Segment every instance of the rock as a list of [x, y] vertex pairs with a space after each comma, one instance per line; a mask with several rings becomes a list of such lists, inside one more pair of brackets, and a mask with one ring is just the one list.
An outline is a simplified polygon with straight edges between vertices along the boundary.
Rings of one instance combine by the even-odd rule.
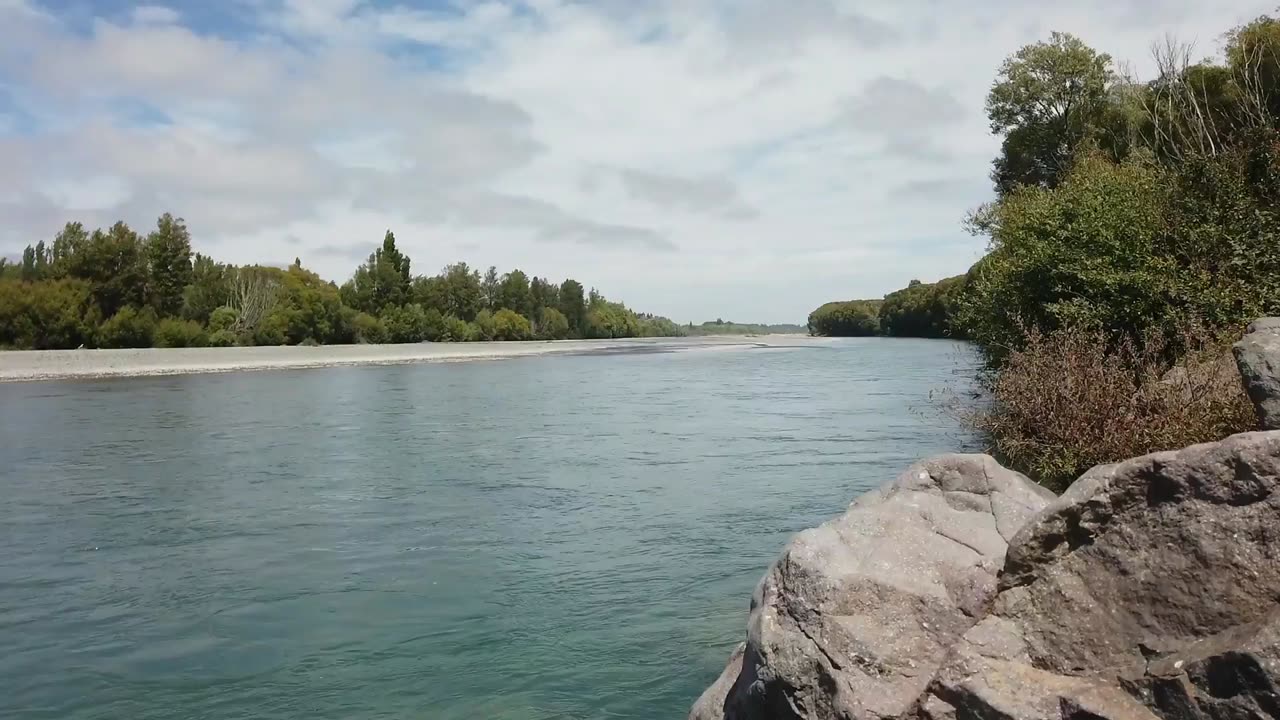
[[[992, 611], [958, 641], [930, 688], [930, 695], [968, 717], [1057, 718], [1232, 718], [1279, 717], [1280, 641], [1280, 432], [1242, 434], [1217, 443], [1152, 455], [1093, 469], [1019, 532], [1010, 545]], [[927, 714], [928, 697], [919, 714]]]
[[1280, 432], [1260, 432], [1093, 468], [1057, 499], [985, 456], [946, 456], [918, 464], [892, 483], [854, 503], [843, 517], [797, 536], [761, 582], [752, 603], [747, 642], [693, 710], [693, 720], [837, 719], [968, 720], [1232, 720], [1280, 718]]
[[[997, 590], [997, 578], [1009, 541], [1022, 525], [1053, 499], [1053, 494], [983, 455], [948, 455], [916, 464], [891, 484], [858, 499], [842, 517], [796, 536], [759, 585], [752, 602], [746, 647], [689, 715], [695, 720], [739, 720], [898, 717], [913, 711], [952, 645], [986, 613]], [[944, 701], [928, 706], [938, 718], [948, 717]]]
[[1257, 411], [1261, 429], [1280, 430], [1280, 318], [1262, 318], [1250, 325], [1244, 338], [1232, 348], [1247, 392]]

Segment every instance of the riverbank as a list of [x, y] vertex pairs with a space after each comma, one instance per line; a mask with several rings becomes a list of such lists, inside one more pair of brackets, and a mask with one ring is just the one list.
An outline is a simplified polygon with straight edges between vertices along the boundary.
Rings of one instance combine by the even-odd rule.
[[532, 342], [431, 343], [394, 345], [294, 346], [164, 349], [23, 351], [0, 352], [0, 382], [213, 373], [365, 365], [379, 365], [496, 360], [562, 354], [619, 354], [708, 350], [821, 346], [829, 340], [796, 335], [785, 336], [669, 338]]

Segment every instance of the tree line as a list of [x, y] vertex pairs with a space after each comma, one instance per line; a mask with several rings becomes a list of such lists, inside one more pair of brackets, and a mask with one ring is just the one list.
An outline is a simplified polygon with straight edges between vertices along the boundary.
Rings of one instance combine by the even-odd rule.
[[342, 286], [324, 280], [297, 260], [288, 268], [229, 265], [192, 251], [190, 232], [182, 220], [166, 213], [145, 237], [121, 221], [107, 229], [89, 231], [80, 223], [68, 223], [51, 242], [28, 246], [17, 264], [0, 258], [0, 347], [32, 349], [229, 346], [248, 345], [444, 342], [588, 338], [617, 338], [682, 335], [682, 327], [663, 317], [637, 313], [572, 279], [557, 283], [516, 270], [500, 275], [494, 266], [483, 273], [461, 262], [447, 266], [437, 275], [413, 275], [410, 258], [399, 249], [391, 231]]
[[889, 294], [882, 299], [839, 301], [824, 304], [811, 313], [808, 319], [809, 334], [824, 336], [877, 336], [966, 339], [964, 329], [954, 318], [967, 283], [967, 276], [956, 276], [933, 283], [912, 280], [907, 287]]
[[[1216, 437], [1250, 427], [1237, 378], [1220, 381], [1224, 345], [1258, 315], [1280, 314], [1280, 20], [1265, 15], [1226, 33], [1219, 58], [1200, 61], [1193, 47], [1169, 39], [1154, 45], [1155, 75], [1141, 80], [1123, 71], [1111, 57], [1062, 32], [1018, 50], [1003, 63], [985, 101], [991, 129], [1003, 142], [990, 172], [997, 198], [966, 217], [967, 229], [989, 239], [988, 252], [965, 275], [929, 285], [915, 283], [880, 300], [829, 303], [810, 315], [810, 332], [827, 335], [891, 334], [970, 338], [990, 364], [991, 409], [979, 422], [1005, 459], [1035, 475], [1063, 482], [1094, 463]], [[1109, 388], [1088, 396], [1088, 388]]]

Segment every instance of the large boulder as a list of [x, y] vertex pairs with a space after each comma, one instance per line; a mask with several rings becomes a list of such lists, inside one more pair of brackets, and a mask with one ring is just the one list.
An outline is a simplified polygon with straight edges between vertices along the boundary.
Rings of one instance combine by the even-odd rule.
[[984, 455], [949, 455], [919, 463], [888, 485], [857, 500], [842, 517], [797, 536], [762, 580], [752, 601], [746, 646], [732, 659], [726, 671], [693, 707], [691, 720], [740, 720], [898, 717], [913, 711], [953, 644], [987, 612], [998, 589], [997, 578], [1009, 541], [1025, 522], [1053, 500], [1053, 494]]
[[1094, 468], [1017, 534], [1010, 546], [992, 611], [958, 641], [921, 704], [921, 714], [1030, 719], [1089, 718], [1280, 718], [1280, 439], [1280, 432], [1242, 434], [1226, 440]]
[[1263, 318], [1250, 325], [1244, 338], [1234, 346], [1233, 350], [1246, 390], [1258, 413], [1261, 428], [1267, 430], [1280, 430], [1280, 318]]
[[1024, 720], [1232, 720], [1280, 718], [1280, 432], [1260, 432], [1093, 468], [1057, 499], [984, 456], [946, 456], [918, 464], [894, 482], [854, 503], [843, 517], [798, 536], [762, 580], [752, 603], [747, 642], [691, 712], [693, 720], [817, 719]]

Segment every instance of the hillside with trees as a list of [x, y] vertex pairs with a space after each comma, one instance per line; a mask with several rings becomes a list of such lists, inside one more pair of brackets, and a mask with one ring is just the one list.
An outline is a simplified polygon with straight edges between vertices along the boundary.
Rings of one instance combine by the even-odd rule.
[[191, 236], [182, 220], [165, 213], [145, 238], [121, 222], [105, 230], [89, 231], [78, 223], [68, 223], [49, 244], [40, 242], [25, 249], [20, 263], [0, 262], [0, 347], [27, 349], [229, 346], [251, 345], [444, 342], [666, 336], [683, 334], [680, 326], [665, 318], [637, 313], [572, 279], [557, 283], [516, 270], [500, 275], [493, 266], [483, 274], [462, 262], [447, 266], [437, 275], [413, 275], [410, 258], [400, 250], [391, 231], [341, 287], [323, 279], [297, 261], [287, 268], [228, 265], [192, 251]]
[[[1002, 66], [986, 100], [990, 128], [1003, 142], [991, 170], [996, 199], [972, 212], [965, 224], [989, 242], [988, 254], [964, 275], [929, 285], [915, 283], [884, 298], [874, 315], [875, 333], [971, 339], [987, 358], [990, 404], [971, 416], [1003, 460], [1051, 485], [1076, 476], [1094, 464], [1209, 440], [1252, 427], [1255, 421], [1234, 374], [1222, 371], [1229, 345], [1255, 317], [1280, 313], [1280, 21], [1265, 15], [1226, 33], [1219, 58], [1199, 61], [1196, 49], [1168, 38], [1154, 46], [1156, 76], [1142, 79], [1126, 74], [1111, 56], [1061, 32], [1012, 54]], [[809, 320], [814, 334], [863, 335], [872, 330], [871, 302], [824, 304]]]

